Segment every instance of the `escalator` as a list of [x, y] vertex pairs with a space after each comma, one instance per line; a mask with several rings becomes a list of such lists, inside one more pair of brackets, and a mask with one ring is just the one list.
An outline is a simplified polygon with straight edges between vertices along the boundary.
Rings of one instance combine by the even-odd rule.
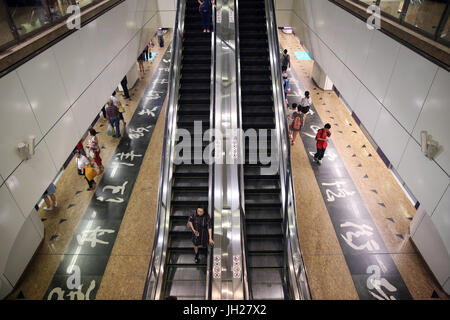
[[[170, 296], [180, 299], [205, 299], [207, 286], [207, 254], [206, 249], [200, 249], [200, 262], [195, 264], [193, 246], [191, 239], [192, 233], [187, 226], [188, 217], [193, 214], [198, 207], [209, 208], [209, 166], [202, 160], [201, 164], [182, 164], [174, 165], [171, 190], [171, 210], [170, 214], [164, 278], [161, 298], [164, 299]], [[194, 138], [194, 121], [202, 121], [201, 142], [204, 132], [210, 128], [211, 82], [211, 33], [203, 33], [197, 0], [186, 0], [182, 45], [177, 116], [177, 130], [184, 129], [189, 131]], [[201, 152], [195, 152], [193, 143], [191, 157], [196, 156], [200, 158], [207, 143], [203, 142]], [[182, 137], [176, 143], [182, 142]]]
[[[285, 270], [286, 263], [281, 196], [280, 177], [279, 171], [273, 174], [264, 174], [261, 169], [268, 166], [261, 163], [259, 156], [256, 165], [249, 162], [250, 154], [259, 153], [259, 140], [257, 149], [252, 149], [246, 142], [245, 153], [246, 162], [244, 166], [245, 224], [249, 293], [251, 299], [289, 299]], [[240, 76], [242, 120], [243, 130], [255, 129], [258, 133], [260, 129], [276, 130], [275, 109], [272, 82], [272, 74], [269, 51], [269, 43], [266, 16], [265, 0], [238, 0]], [[267, 150], [271, 149], [270, 133], [268, 133]]]

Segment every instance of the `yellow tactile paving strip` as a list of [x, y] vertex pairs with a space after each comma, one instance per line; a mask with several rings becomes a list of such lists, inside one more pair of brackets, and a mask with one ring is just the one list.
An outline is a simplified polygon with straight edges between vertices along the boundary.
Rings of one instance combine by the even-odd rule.
[[[25, 299], [42, 299], [63, 257], [65, 251], [74, 235], [73, 232], [80, 221], [90, 202], [93, 192], [86, 191], [88, 186], [85, 180], [77, 173], [75, 161], [72, 160], [56, 184], [57, 190], [56, 195], [59, 207], [49, 212], [43, 210], [44, 203], [37, 214], [44, 220], [45, 234], [44, 240], [32, 259], [12, 293], [9, 295], [8, 299], [16, 299], [21, 291]], [[128, 212], [133, 201], [142, 189], [139, 185], [141, 175], [145, 175], [152, 180], [151, 185], [156, 187], [155, 193], [151, 192], [144, 199], [156, 198], [159, 174], [159, 160], [156, 156], [160, 157], [161, 151], [155, 152], [162, 141], [162, 136], [158, 127], [159, 121], [152, 137], [149, 147], [152, 152], [147, 152], [137, 182], [118, 235], [112, 255], [118, 255], [115, 252], [117, 245], [124, 245], [121, 241], [124, 237], [122, 229], [129, 230], [130, 220]], [[117, 96], [125, 107], [124, 119], [129, 122], [163, 55], [172, 38], [172, 31], [164, 35], [166, 46], [160, 49], [157, 43], [152, 50], [158, 53], [152, 63], [144, 61], [145, 69], [145, 74], [140, 73], [140, 78], [133, 88], [129, 89], [131, 100], [125, 100], [119, 93]], [[106, 135], [107, 121], [101, 116], [94, 127], [100, 133], [98, 136], [100, 145], [106, 147], [100, 151], [104, 165], [109, 162], [120, 140]], [[147, 254], [149, 245], [147, 238], [151, 238], [152, 243], [154, 226], [151, 221], [151, 217], [145, 217], [143, 221], [133, 221], [137, 225], [144, 225], [147, 220], [149, 224], [143, 234], [141, 229], [136, 235], [143, 237], [140, 245], [145, 247]], [[148, 268], [148, 262], [144, 269], [142, 262], [145, 257], [135, 258], [133, 263], [128, 263], [128, 273], [145, 278], [146, 273], [137, 271]], [[111, 269], [108, 264], [102, 283], [97, 294], [97, 298], [104, 298], [102, 288], [111, 286]], [[135, 278], [129, 280], [125, 287], [128, 291], [137, 287]], [[133, 299], [141, 299], [143, 288], [143, 283], [140, 296], [135, 293], [128, 296]], [[122, 251], [122, 255], [135, 254], [135, 250], [129, 250], [130, 253]], [[151, 210], [145, 210], [148, 215], [156, 214]], [[122, 289], [117, 289], [108, 291], [120, 293]], [[117, 257], [111, 260], [117, 266]], [[160, 118], [164, 118], [165, 111], [163, 109]], [[154, 170], [155, 162], [158, 162], [158, 168]], [[131, 230], [126, 237], [132, 238]], [[97, 182], [101, 179], [100, 175], [95, 178]], [[135, 268], [137, 264], [142, 264], [141, 268]], [[77, 195], [77, 191], [83, 191]], [[58, 236], [51, 240], [54, 235]], [[153, 158], [148, 157], [152, 154]]]
[[[410, 239], [408, 217], [414, 217], [415, 209], [386, 166], [338, 97], [335, 92], [320, 90], [311, 79], [313, 61], [298, 61], [292, 53], [296, 51], [305, 51], [295, 36], [279, 32], [279, 38], [282, 47], [288, 49], [291, 56], [291, 65], [299, 77], [304, 87], [311, 92], [314, 105], [323, 122], [329, 122], [332, 126], [334, 144], [375, 223], [402, 277], [414, 299], [431, 299], [434, 290], [443, 299], [449, 298], [441, 289]], [[329, 230], [335, 238], [334, 230], [328, 225], [332, 223], [324, 217], [320, 219], [313, 217], [308, 218], [303, 216], [314, 214], [316, 209], [309, 208], [302, 198], [300, 188], [296, 187], [297, 204], [299, 219], [301, 244], [305, 255], [306, 266], [309, 274], [321, 273], [314, 268], [322, 268], [323, 272], [321, 279], [331, 277], [328, 273], [332, 268], [328, 266], [317, 265], [317, 261], [311, 262], [309, 248], [316, 246], [316, 239], [307, 237], [302, 235], [303, 229], [322, 229], [316, 224], [324, 222], [324, 229]], [[300, 138], [292, 149], [293, 164], [300, 162], [300, 165], [294, 165], [294, 175], [297, 183], [297, 176], [305, 175], [311, 168]], [[322, 288], [317, 290], [316, 295], [319, 299], [327, 297], [327, 291]], [[315, 283], [311, 284], [314, 298]], [[305, 210], [299, 210], [301, 202], [304, 206]], [[323, 263], [330, 263], [324, 258]], [[321, 196], [317, 186], [316, 192]], [[317, 206], [316, 201], [310, 202]], [[344, 131], [338, 135], [338, 130]], [[304, 157], [298, 157], [300, 152]], [[384, 203], [385, 208], [378, 203]], [[347, 149], [348, 144], [353, 147]], [[311, 171], [311, 178], [315, 178]], [[386, 218], [393, 218], [394, 222]], [[370, 152], [373, 156], [367, 157]], [[378, 190], [375, 194], [372, 190]]]

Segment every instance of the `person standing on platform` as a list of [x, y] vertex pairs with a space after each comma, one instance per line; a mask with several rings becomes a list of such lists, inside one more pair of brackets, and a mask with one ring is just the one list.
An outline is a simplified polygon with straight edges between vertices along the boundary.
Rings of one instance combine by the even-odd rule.
[[301, 128], [301, 118], [300, 114], [296, 111], [293, 115], [293, 120], [291, 126], [292, 137], [291, 141], [291, 145], [294, 145], [297, 137]]
[[95, 129], [91, 128], [90, 130], [89, 128], [89, 138], [87, 146], [87, 148], [89, 152], [89, 157], [90, 157], [94, 160], [98, 167], [100, 172], [99, 171], [100, 175], [104, 170], [104, 168], [102, 164], [102, 160], [100, 156], [100, 148], [98, 138], [96, 137], [97, 133]]
[[113, 102], [114, 105], [118, 108], [119, 114], [119, 121], [122, 121], [123, 123], [124, 129], [126, 125], [126, 123], [124, 119], [123, 114], [125, 111], [122, 104], [119, 99], [116, 95], [116, 91], [114, 91], [111, 96], [110, 98]]
[[151, 56], [150, 52], [149, 51], [149, 44], [147, 44], [144, 50], [145, 56], [146, 61], [149, 61]]
[[285, 49], [282, 55], [281, 59], [282, 69], [285, 68], [286, 68], [286, 70], [291, 67], [290, 62], [290, 56], [287, 49]]
[[96, 186], [96, 183], [94, 179], [96, 177], [97, 173], [97, 171], [89, 164], [84, 167], [84, 175], [89, 187], [87, 190], [88, 191], [94, 190]]
[[111, 126], [116, 128], [116, 133], [115, 137], [117, 138], [121, 137], [120, 133], [119, 118], [119, 113], [120, 115], [118, 108], [116, 107], [111, 99], [110, 98], [107, 102], [106, 112], [107, 114], [107, 118]]
[[139, 65], [140, 72], [145, 73], [144, 64], [145, 59], [144, 50], [139, 56], [137, 60]]
[[214, 244], [212, 237], [212, 226], [210, 216], [206, 213], [204, 208], [198, 208], [194, 214], [189, 217], [188, 224], [192, 231], [192, 240], [194, 245], [195, 259], [195, 263], [200, 263], [198, 251], [200, 245], [205, 248], [208, 246], [208, 242], [212, 247]]
[[294, 103], [289, 107], [288, 106], [287, 114], [287, 118], [289, 133], [289, 135], [292, 141], [293, 135], [292, 126], [294, 119], [294, 115], [297, 111], [297, 105], [298, 104]]
[[75, 153], [75, 159], [77, 167], [78, 174], [80, 175], [84, 175], [84, 170], [85, 166], [90, 165], [90, 162], [83, 154], [82, 155], [80, 150], [76, 150]]
[[305, 92], [305, 97], [301, 99], [300, 103], [300, 107], [299, 110], [301, 114], [302, 123], [302, 127], [304, 126], [307, 115], [309, 113], [311, 105], [312, 105], [312, 100], [310, 97], [310, 92], [308, 91]]
[[163, 30], [162, 28], [158, 28], [157, 34], [160, 47], [162, 48], [164, 47], [164, 43]]
[[123, 89], [124, 93], [124, 95], [125, 99], [131, 99], [129, 93], [127, 85], [127, 78], [125, 75], [121, 82], [121, 85]]
[[[44, 193], [44, 200], [46, 204], [46, 205], [44, 208], [44, 210], [49, 211], [53, 209], [54, 208], [57, 208], [57, 202], [55, 194], [56, 192], [56, 187], [52, 182], [48, 187]], [[53, 201], [53, 206], [52, 208], [52, 203], [51, 201]]]
[[212, 6], [215, 6], [214, 0], [198, 0], [199, 4], [200, 4], [199, 9], [201, 15], [203, 30], [204, 33], [210, 33], [212, 28], [211, 25]]
[[84, 139], [80, 139], [76, 146], [76, 150], [80, 152], [81, 155], [82, 153], [82, 155], [86, 156], [85, 150], [84, 149], [82, 140]]
[[314, 161], [316, 162], [320, 165], [322, 164], [322, 160], [324, 156], [326, 149], [328, 145], [327, 140], [327, 138], [331, 136], [331, 126], [328, 122], [324, 127], [317, 132], [316, 138], [315, 138], [317, 142], [316, 145], [317, 149], [317, 153], [314, 156]]

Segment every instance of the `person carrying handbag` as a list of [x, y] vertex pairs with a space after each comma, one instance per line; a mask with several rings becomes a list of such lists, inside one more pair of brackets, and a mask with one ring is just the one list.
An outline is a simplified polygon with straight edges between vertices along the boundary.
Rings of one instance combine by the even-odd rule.
[[97, 137], [97, 133], [95, 129], [91, 128], [90, 130], [89, 128], [89, 138], [87, 146], [89, 157], [94, 160], [97, 165], [99, 169], [99, 174], [103, 173], [104, 169], [103, 165], [102, 164], [102, 160], [100, 156], [100, 149], [99, 142]]

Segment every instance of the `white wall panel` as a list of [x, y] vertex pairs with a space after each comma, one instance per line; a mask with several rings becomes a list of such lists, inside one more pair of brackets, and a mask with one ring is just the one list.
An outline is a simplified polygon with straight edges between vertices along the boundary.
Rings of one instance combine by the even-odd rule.
[[382, 107], [375, 97], [368, 91], [366, 87], [362, 86], [356, 99], [356, 103], [352, 106], [351, 106], [354, 111], [358, 117], [372, 136], [373, 134], [378, 117], [380, 111]]
[[373, 137], [377, 143], [393, 165], [398, 168], [400, 160], [407, 145], [408, 141], [410, 137], [403, 129], [400, 125], [389, 113], [385, 108], [382, 108], [377, 122]]
[[159, 11], [159, 16], [160, 20], [159, 27], [172, 28], [174, 28], [175, 24], [176, 11], [161, 11], [160, 13]]
[[8, 177], [21, 161], [17, 149], [17, 145], [22, 142], [26, 143], [30, 135], [36, 136], [36, 142], [41, 140], [42, 134], [36, 120], [31, 107], [26, 97], [16, 72], [12, 72], [0, 79], [0, 91], [2, 115], [0, 118], [0, 135], [3, 139], [0, 139], [0, 173], [4, 178]]
[[361, 79], [362, 73], [369, 51], [371, 42], [374, 35], [377, 31], [373, 30], [369, 30], [365, 24], [357, 18], [349, 14], [347, 18], [350, 22], [352, 27], [342, 35], [347, 38], [346, 46], [346, 53], [344, 61], [346, 65], [350, 68], [357, 77]]
[[6, 265], [5, 268], [4, 276], [8, 279], [11, 284], [15, 285], [19, 279], [40, 243], [42, 238], [36, 230], [30, 218], [25, 221], [14, 243]]
[[437, 231], [436, 227], [429, 216], [425, 215], [417, 228], [416, 232], [411, 236], [414, 243], [419, 250], [422, 256], [434, 274], [439, 283], [443, 285], [450, 275], [450, 257], [446, 249], [444, 244]]
[[403, 46], [400, 50], [397, 62], [389, 84], [387, 94], [384, 99], [383, 103], [408, 131], [411, 133], [416, 122], [430, 88], [433, 80], [437, 71], [438, 67], [432, 63], [411, 50]]
[[176, 10], [176, 0], [157, 0], [157, 4], [158, 10], [162, 11], [165, 10]]
[[406, 183], [423, 207], [424, 206], [428, 214], [431, 215], [445, 191], [449, 182], [448, 176], [432, 161], [426, 158], [422, 152], [420, 147], [411, 137], [410, 139], [405, 152], [399, 165], [398, 170], [402, 178]]
[[275, 6], [276, 10], [292, 10], [294, 5], [294, 0], [275, 0]]
[[292, 18], [292, 12], [290, 11], [277, 10], [276, 12], [276, 16], [277, 24], [278, 27], [291, 26]]
[[77, 125], [71, 109], [70, 109], [47, 135], [44, 139], [47, 144], [54, 163], [57, 168], [61, 167], [75, 147], [82, 135], [80, 128]]
[[388, 87], [390, 78], [399, 52], [400, 44], [387, 36], [378, 31], [377, 31], [373, 37], [368, 56], [361, 77], [361, 79], [366, 86], [375, 96], [378, 100], [382, 102]]
[[420, 142], [420, 137], [421, 131], [425, 130], [442, 146], [443, 150], [435, 159], [438, 164], [449, 174], [450, 172], [450, 142], [449, 135], [450, 131], [448, 122], [450, 118], [450, 73], [444, 69], [439, 69], [428, 96], [413, 132], [413, 136]]
[[88, 76], [89, 74], [89, 82], [92, 82], [98, 75], [104, 67], [106, 63], [105, 58], [102, 54], [94, 54], [103, 52], [103, 40], [99, 33], [98, 28], [98, 21], [94, 20], [79, 30], [81, 43], [81, 49], [83, 56], [88, 57], [85, 71]]
[[25, 221], [24, 217], [11, 195], [5, 184], [0, 189], [0, 261], [0, 275], [4, 272], [11, 249], [14, 244], [15, 240], [23, 225]]
[[71, 108], [77, 124], [78, 128], [83, 132], [89, 127], [102, 107], [105, 103], [107, 97], [99, 97], [98, 93], [99, 91], [98, 89], [101, 82], [97, 80], [89, 87], [75, 104]]
[[342, 64], [342, 68], [338, 74], [339, 76], [335, 78], [339, 81], [334, 83], [342, 95], [347, 103], [351, 106], [355, 105], [357, 97], [361, 87], [362, 86], [360, 82], [346, 66]]
[[17, 69], [18, 74], [20, 78], [27, 96], [42, 132], [48, 132], [51, 128], [66, 111], [69, 107], [70, 103], [57, 65], [55, 56], [51, 47]]
[[91, 78], [87, 69], [88, 64], [87, 61], [91, 55], [86, 55], [81, 44], [80, 32], [75, 32], [56, 44], [53, 48], [58, 65], [70, 102], [72, 105], [90, 83]]
[[21, 210], [24, 214], [28, 214], [40, 198], [57, 173], [57, 172], [44, 139], [37, 147], [34, 156], [29, 160], [23, 162], [5, 182]]
[[8, 281], [4, 276], [4, 275], [0, 273], [0, 299], [4, 299], [13, 289], [12, 287]]
[[443, 197], [440, 201], [438, 205], [431, 218], [434, 224], [439, 232], [442, 239], [450, 256], [450, 189], [448, 186], [446, 192]]

